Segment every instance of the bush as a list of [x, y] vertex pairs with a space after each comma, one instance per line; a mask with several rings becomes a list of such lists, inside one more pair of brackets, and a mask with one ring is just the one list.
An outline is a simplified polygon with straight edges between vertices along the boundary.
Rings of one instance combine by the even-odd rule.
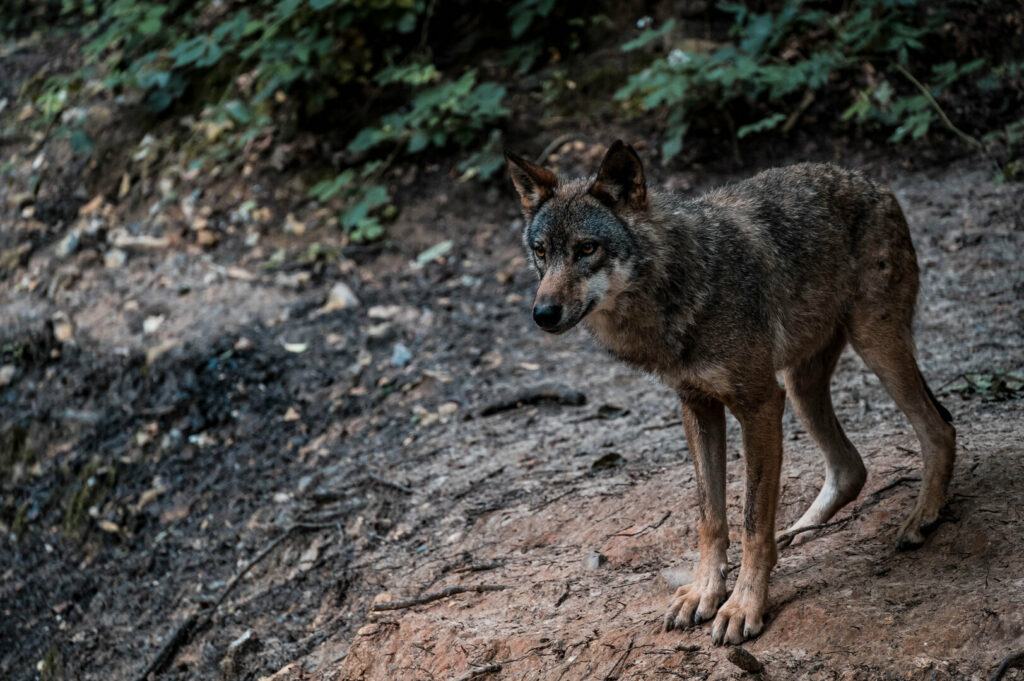
[[[382, 175], [394, 161], [452, 149], [475, 150], [460, 166], [464, 177], [487, 177], [500, 166], [500, 127], [507, 116], [505, 87], [488, 78], [487, 69], [468, 62], [489, 64], [491, 72], [514, 67], [525, 69], [544, 53], [548, 32], [561, 30], [565, 41], [579, 43], [572, 12], [583, 12], [584, 4], [537, 0], [477, 2], [470, 0], [177, 0], [47, 0], [32, 15], [0, 23], [0, 31], [25, 31], [30, 20], [55, 22], [87, 35], [84, 68], [50, 78], [39, 90], [35, 100], [44, 124], [68, 120], [69, 96], [86, 88], [137, 99], [156, 116], [196, 116], [195, 139], [182, 145], [201, 162], [208, 157], [228, 159], [267, 135], [279, 142], [301, 131], [315, 131], [344, 149], [341, 172], [317, 184], [310, 194], [321, 201], [343, 199], [340, 224], [357, 239], [375, 238], [382, 233], [380, 218], [394, 212]], [[465, 53], [452, 55], [450, 26], [433, 23], [468, 19], [495, 29], [474, 28], [477, 39], [460, 48]], [[62, 124], [56, 131], [71, 135], [75, 149], [89, 153], [92, 145], [79, 126]], [[442, 66], [436, 58], [431, 29], [437, 29], [448, 63]]]
[[[736, 139], [782, 127], [788, 129], [819, 94], [826, 99], [840, 89], [848, 98], [840, 116], [841, 120], [888, 129], [890, 142], [922, 138], [938, 121], [975, 145], [981, 144], [955, 126], [942, 110], [938, 101], [953, 87], [969, 79], [980, 79], [980, 88], [1010, 87], [1016, 67], [1004, 65], [991, 66], [991, 58], [949, 59], [946, 28], [960, 2], [935, 3], [916, 0], [862, 0], [841, 4], [794, 0], [785, 0], [777, 10], [757, 14], [741, 3], [719, 2], [717, 9], [731, 17], [730, 42], [722, 42], [707, 51], [672, 49], [632, 76], [615, 95], [646, 110], [663, 109], [666, 116], [666, 138], [661, 150], [666, 159], [679, 154], [687, 131], [699, 120], [726, 118]], [[621, 46], [624, 51], [635, 51], [663, 40], [675, 28], [673, 19], [656, 29], [648, 27], [638, 38]]]

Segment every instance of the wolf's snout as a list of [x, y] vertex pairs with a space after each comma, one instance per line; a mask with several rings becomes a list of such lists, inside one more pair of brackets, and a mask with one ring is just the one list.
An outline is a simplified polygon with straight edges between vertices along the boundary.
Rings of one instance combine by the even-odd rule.
[[562, 306], [557, 304], [548, 302], [536, 303], [533, 309], [533, 317], [538, 326], [546, 330], [555, 328], [561, 320], [562, 316]]

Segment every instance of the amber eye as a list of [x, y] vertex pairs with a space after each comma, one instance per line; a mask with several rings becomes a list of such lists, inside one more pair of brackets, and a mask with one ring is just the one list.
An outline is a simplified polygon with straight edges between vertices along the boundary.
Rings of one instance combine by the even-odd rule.
[[543, 247], [538, 246], [534, 248], [534, 252], [538, 259], [544, 260], [546, 253]]
[[580, 246], [579, 250], [582, 255], [591, 255], [595, 252], [597, 247], [595, 243], [590, 241], [584, 243]]

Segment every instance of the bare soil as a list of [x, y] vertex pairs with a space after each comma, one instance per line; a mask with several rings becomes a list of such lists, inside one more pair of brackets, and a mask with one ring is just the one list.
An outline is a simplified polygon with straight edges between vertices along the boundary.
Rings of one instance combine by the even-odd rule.
[[[710, 643], [708, 627], [664, 634], [660, 622], [676, 581], [685, 580], [697, 556], [694, 478], [672, 393], [608, 358], [582, 330], [552, 338], [535, 329], [528, 314], [534, 283], [519, 250], [519, 219], [511, 191], [452, 185], [437, 177], [404, 211], [388, 243], [318, 253], [309, 246], [336, 244], [338, 234], [313, 222], [303, 235], [285, 235], [276, 220], [226, 230], [218, 246], [204, 249], [177, 235], [163, 248], [129, 248], [124, 266], [104, 267], [116, 216], [65, 260], [55, 256], [65, 226], [8, 214], [0, 247], [33, 246], [0, 280], [0, 363], [15, 367], [0, 395], [0, 678], [135, 680], [192, 614], [199, 623], [176, 640], [156, 679], [725, 679], [745, 674]], [[965, 386], [962, 375], [1024, 371], [1024, 198], [1019, 185], [997, 185], [981, 161], [913, 165], [878, 157], [849, 161], [894, 187], [910, 221], [923, 271], [916, 333], [923, 371], [956, 420], [960, 452], [945, 521], [918, 552], [897, 553], [894, 532], [912, 505], [919, 483], [918, 444], [907, 422], [855, 354], [845, 353], [832, 386], [837, 413], [870, 470], [866, 491], [827, 528], [784, 550], [772, 582], [772, 604], [765, 632], [745, 646], [772, 679], [985, 679], [1008, 654], [1024, 649], [1024, 424], [1021, 392]], [[822, 484], [821, 456], [789, 410], [780, 527], [798, 518]], [[730, 419], [728, 512], [738, 522], [743, 484], [738, 429]], [[514, 406], [530, 389], [553, 384], [584, 394], [585, 405], [545, 401]], [[652, 170], [656, 180], [692, 190], [730, 177]], [[458, 593], [401, 609], [371, 612], [370, 607], [482, 584], [504, 589]], [[321, 314], [329, 289], [339, 281], [351, 286], [361, 304]], [[416, 253], [449, 238], [452, 251], [424, 265]], [[565, 154], [569, 166], [589, 163], [596, 147]], [[209, 607], [243, 574], [216, 610]], [[739, 562], [738, 533], [729, 556]]]

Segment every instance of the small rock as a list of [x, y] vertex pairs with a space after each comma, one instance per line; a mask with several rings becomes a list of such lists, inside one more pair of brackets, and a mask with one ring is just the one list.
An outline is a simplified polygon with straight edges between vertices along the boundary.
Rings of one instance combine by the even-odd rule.
[[396, 343], [394, 347], [391, 359], [391, 366], [400, 367], [407, 365], [412, 359], [412, 355], [409, 349], [402, 343]]
[[121, 249], [116, 248], [108, 251], [104, 254], [104, 265], [108, 268], [118, 268], [123, 266], [126, 262], [126, 253]]
[[156, 332], [165, 320], [164, 315], [151, 315], [146, 318], [143, 323], [143, 331], [145, 335], [150, 335]]
[[285, 218], [284, 225], [284, 230], [285, 234], [302, 235], [306, 232], [306, 224], [300, 221], [298, 221], [292, 213], [288, 213]]
[[61, 259], [66, 259], [72, 255], [78, 247], [80, 238], [80, 232], [77, 228], [69, 231], [67, 235], [56, 244], [54, 252], [56, 256]]
[[213, 231], [206, 229], [199, 229], [196, 234], [196, 241], [198, 245], [205, 247], [216, 245], [219, 240], [219, 236]]
[[582, 558], [582, 565], [584, 569], [593, 571], [596, 570], [607, 562], [607, 557], [598, 552], [591, 552]]
[[400, 522], [388, 533], [387, 538], [392, 541], [400, 541], [405, 539], [412, 535], [413, 531], [413, 527], [409, 524], [405, 522]]
[[228, 647], [224, 657], [219, 664], [221, 671], [225, 678], [232, 678], [236, 676], [240, 676], [241, 669], [240, 660], [244, 655], [259, 649], [260, 645], [258, 638], [254, 635], [251, 629], [249, 629], [231, 643]]
[[289, 407], [284, 416], [283, 419], [286, 422], [293, 422], [298, 420], [301, 418], [299, 412], [293, 407]]
[[360, 302], [350, 287], [343, 282], [336, 282], [330, 291], [326, 302], [317, 313], [323, 314], [337, 310], [343, 310], [360, 306]]
[[385, 603], [389, 603], [393, 601], [391, 593], [387, 591], [378, 593], [373, 600], [372, 605], [377, 605]]
[[67, 343], [72, 340], [74, 329], [73, 323], [66, 313], [62, 312], [58, 312], [53, 316], [52, 321], [54, 336], [55, 339], [62, 344]]
[[242, 352], [250, 350], [253, 348], [253, 342], [244, 336], [239, 338], [233, 346], [235, 351]]
[[438, 408], [438, 415], [444, 418], [451, 416], [458, 410], [459, 406], [457, 402], [452, 401], [441, 404]]
[[729, 649], [727, 656], [728, 661], [744, 671], [752, 673], [760, 673], [764, 668], [763, 664], [755, 657], [750, 653], [741, 647], [736, 646]]
[[0, 367], [0, 387], [6, 386], [12, 383], [16, 372], [16, 366], [8, 364]]

